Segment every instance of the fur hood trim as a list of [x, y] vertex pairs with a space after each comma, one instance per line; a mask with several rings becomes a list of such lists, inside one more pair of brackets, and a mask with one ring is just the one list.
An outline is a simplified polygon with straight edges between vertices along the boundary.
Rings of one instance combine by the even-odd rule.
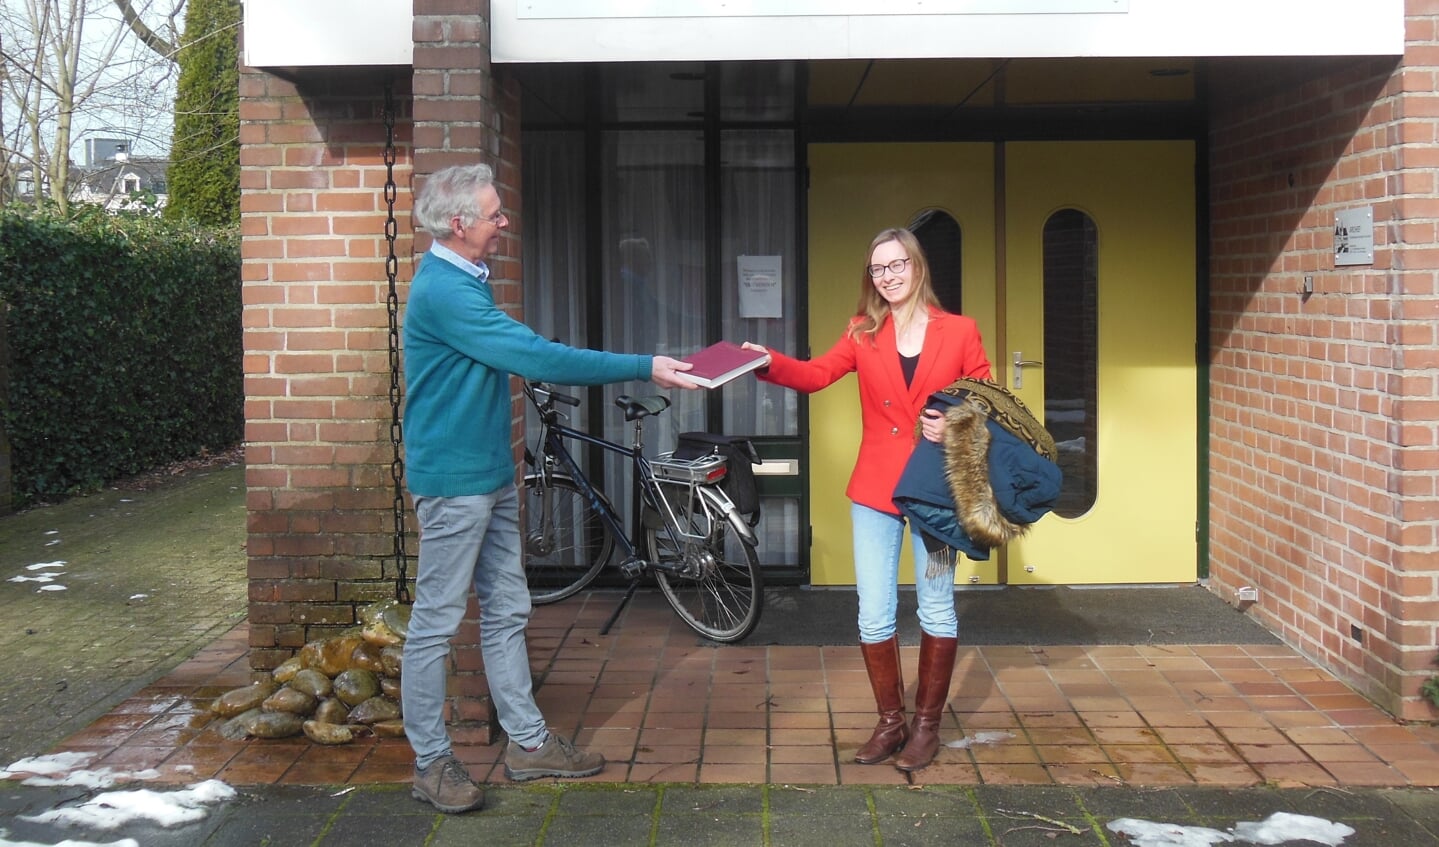
[[985, 547], [999, 547], [1025, 533], [1027, 527], [1011, 522], [1003, 516], [995, 500], [989, 474], [988, 454], [990, 437], [986, 424], [987, 415], [980, 405], [967, 400], [951, 407], [945, 412], [946, 432], [944, 443], [945, 473], [955, 504], [957, 516], [969, 537]]

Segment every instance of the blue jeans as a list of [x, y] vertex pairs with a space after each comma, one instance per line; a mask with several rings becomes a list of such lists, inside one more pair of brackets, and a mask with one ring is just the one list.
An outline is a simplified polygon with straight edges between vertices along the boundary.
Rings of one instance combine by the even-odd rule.
[[[858, 622], [860, 641], [875, 644], [896, 634], [899, 559], [906, 523], [901, 517], [853, 503], [851, 509], [856, 580], [859, 605]], [[920, 534], [911, 528], [910, 534], [915, 563], [918, 618], [923, 631], [936, 637], [957, 637], [957, 622], [954, 604], [954, 572], [947, 569], [938, 577], [926, 580], [927, 556]]]
[[501, 725], [511, 740], [530, 748], [542, 744], [547, 735], [544, 719], [534, 699], [525, 632], [532, 608], [521, 556], [517, 488], [512, 484], [491, 494], [455, 497], [414, 497], [420, 528], [420, 546], [415, 598], [405, 646], [401, 681], [404, 726], [420, 768], [452, 752], [443, 713], [451, 638], [457, 633], [465, 611], [469, 589], [472, 584], [480, 607], [481, 650], [490, 691]]

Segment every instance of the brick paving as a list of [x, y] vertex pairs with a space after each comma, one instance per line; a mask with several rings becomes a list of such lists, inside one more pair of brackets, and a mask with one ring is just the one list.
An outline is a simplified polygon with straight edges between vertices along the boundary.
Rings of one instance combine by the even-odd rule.
[[243, 466], [234, 462], [166, 478], [153, 478], [0, 518], [0, 640], [0, 764], [40, 753], [95, 720], [116, 721], [106, 713], [132, 693], [166, 673], [230, 630], [244, 618], [246, 605], [245, 508]]
[[[1281, 644], [1230, 645], [980, 646], [961, 650], [942, 735], [947, 742], [969, 739], [969, 747], [942, 747], [936, 763], [912, 778], [918, 784], [1191, 787], [1439, 787], [1439, 727], [1401, 724]], [[537, 610], [529, 638], [540, 703], [552, 726], [605, 755], [611, 764], [590, 782], [723, 784], [906, 785], [912, 780], [890, 766], [859, 766], [850, 760], [875, 720], [861, 662], [854, 647], [711, 646], [697, 642], [655, 593], [639, 593], [609, 635], [598, 634], [618, 595], [602, 590]], [[56, 749], [92, 753], [94, 765], [130, 770], [156, 768], [163, 783], [215, 777], [236, 785], [370, 784], [403, 782], [409, 778], [413, 757], [403, 739], [362, 739], [351, 745], [327, 748], [300, 739], [227, 741], [215, 734], [207, 707], [214, 696], [249, 682], [244, 623], [171, 673], [138, 691]], [[477, 779], [503, 785], [502, 744], [486, 745], [460, 732], [457, 753]], [[914, 678], [917, 648], [901, 648], [907, 678]]]

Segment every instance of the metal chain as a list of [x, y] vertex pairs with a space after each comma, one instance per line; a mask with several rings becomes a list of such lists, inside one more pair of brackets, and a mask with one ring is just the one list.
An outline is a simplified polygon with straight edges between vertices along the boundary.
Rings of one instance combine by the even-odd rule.
[[392, 79], [387, 78], [384, 85], [384, 102], [383, 117], [386, 133], [384, 152], [386, 175], [384, 195], [387, 206], [385, 233], [388, 249], [386, 268], [388, 283], [387, 301], [389, 328], [390, 403], [391, 409], [390, 437], [393, 450], [391, 473], [393, 484], [394, 543], [393, 553], [396, 569], [395, 599], [404, 605], [412, 603], [408, 583], [408, 555], [406, 547], [406, 510], [403, 492], [404, 463], [401, 454], [403, 439], [401, 416], [401, 385], [399, 303], [397, 287], [398, 261], [396, 250], [398, 227], [395, 211], [397, 190], [394, 174], [396, 158], [395, 133], [395, 105]]

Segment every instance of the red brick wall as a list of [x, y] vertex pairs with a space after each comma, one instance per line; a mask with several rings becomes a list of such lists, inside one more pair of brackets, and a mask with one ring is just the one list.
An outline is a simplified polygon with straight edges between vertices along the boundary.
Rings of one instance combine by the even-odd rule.
[[[1433, 673], [1439, 617], [1439, 560], [1435, 539], [1439, 349], [1436, 339], [1439, 200], [1435, 200], [1437, 23], [1433, 14], [1410, 14], [1408, 53], [1400, 67], [1391, 59], [1308, 60], [1217, 66], [1211, 97], [1211, 406], [1210, 530], [1212, 586], [1227, 599], [1242, 584], [1258, 588], [1260, 600], [1251, 612], [1267, 627], [1400, 717], [1431, 720], [1436, 714], [1417, 692]], [[1335, 211], [1372, 205], [1376, 241], [1373, 266], [1336, 267], [1333, 258]], [[1305, 275], [1313, 276], [1314, 294], [1300, 294]]]
[[[251, 666], [257, 670], [271, 669], [305, 643], [356, 623], [356, 607], [394, 595], [393, 570], [384, 566], [393, 549], [386, 255], [384, 74], [376, 70], [305, 71], [295, 83], [261, 71], [242, 69], [240, 110], [245, 349], [246, 439]], [[410, 82], [408, 68], [394, 74], [396, 125], [400, 273], [403, 283], [409, 276]]]
[[[521, 296], [519, 259], [520, 191], [519, 88], [493, 73], [490, 61], [488, 3], [457, 0], [416, 0], [414, 24], [414, 155], [417, 188], [424, 176], [449, 165], [483, 162], [494, 168], [497, 188], [510, 221], [498, 255], [487, 261], [496, 302], [519, 319]], [[469, 607], [454, 646], [451, 680], [453, 717], [461, 725], [451, 732], [494, 733], [494, 722], [480, 655], [478, 610], [472, 594]], [[514, 438], [518, 456], [523, 443], [524, 420], [520, 394], [512, 402], [516, 418]]]

